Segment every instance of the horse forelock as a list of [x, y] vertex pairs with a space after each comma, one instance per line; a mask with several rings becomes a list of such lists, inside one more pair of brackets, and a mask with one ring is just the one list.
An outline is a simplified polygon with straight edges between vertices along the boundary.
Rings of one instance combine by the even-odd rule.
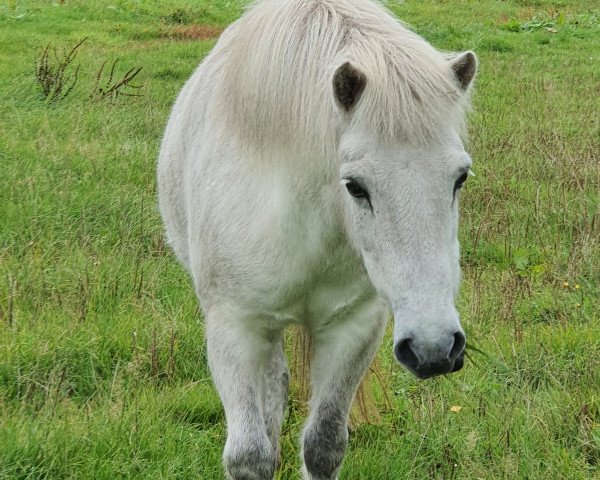
[[263, 0], [253, 5], [223, 40], [228, 59], [224, 64], [220, 85], [221, 103], [229, 125], [236, 125], [240, 136], [257, 145], [288, 144], [325, 152], [335, 148], [343, 118], [333, 99], [332, 80], [335, 69], [347, 61], [367, 75], [367, 87], [352, 113], [351, 122], [376, 136], [383, 142], [406, 141], [417, 143], [429, 142], [446, 135], [449, 124], [461, 132], [469, 95], [461, 94], [448, 62], [448, 56], [434, 49], [428, 42], [409, 30], [381, 6], [369, 0]]

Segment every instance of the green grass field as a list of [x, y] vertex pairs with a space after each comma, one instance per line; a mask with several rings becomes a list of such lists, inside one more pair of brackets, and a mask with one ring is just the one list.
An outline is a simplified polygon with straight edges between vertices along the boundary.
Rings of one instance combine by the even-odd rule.
[[[207, 372], [200, 315], [190, 282], [166, 246], [156, 205], [155, 166], [159, 142], [174, 98], [188, 76], [211, 48], [220, 29], [241, 14], [245, 1], [195, 0], [32, 1], [10, 0], [0, 3], [0, 455], [0, 479], [222, 479], [220, 459], [225, 430], [223, 413]], [[468, 181], [461, 198], [461, 228], [463, 279], [459, 307], [471, 349], [465, 368], [455, 375], [421, 382], [393, 363], [389, 337], [378, 354], [390, 402], [376, 389], [381, 420], [354, 428], [340, 479], [600, 479], [600, 6], [595, 1], [390, 1], [393, 11], [441, 50], [475, 49], [481, 62], [470, 120], [470, 145], [476, 176]], [[77, 82], [67, 97], [45, 100], [36, 81], [35, 62], [50, 41], [60, 55], [86, 36], [71, 67], [80, 65]], [[304, 414], [295, 388], [284, 427], [282, 479], [299, 479], [298, 440]], [[130, 68], [143, 67], [133, 82], [143, 88], [121, 90], [143, 96], [102, 96], [98, 88], [117, 82]], [[98, 69], [106, 60], [107, 64], [96, 86]], [[111, 81], [108, 68], [118, 59]]]

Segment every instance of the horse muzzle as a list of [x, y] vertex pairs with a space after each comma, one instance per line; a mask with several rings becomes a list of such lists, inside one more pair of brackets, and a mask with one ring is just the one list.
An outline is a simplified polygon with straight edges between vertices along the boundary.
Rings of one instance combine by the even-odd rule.
[[417, 377], [421, 379], [426, 379], [438, 375], [446, 374], [458, 371], [463, 367], [464, 361], [464, 353], [466, 342], [465, 336], [461, 331], [457, 331], [452, 335], [442, 336], [434, 341], [425, 341], [414, 338], [405, 338], [397, 341], [394, 347], [394, 352], [397, 359], [403, 365]]

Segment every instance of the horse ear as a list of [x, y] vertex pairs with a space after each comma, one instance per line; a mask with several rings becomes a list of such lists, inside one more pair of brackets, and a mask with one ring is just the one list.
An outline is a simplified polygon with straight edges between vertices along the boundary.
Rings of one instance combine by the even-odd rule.
[[333, 86], [334, 96], [337, 102], [344, 110], [349, 111], [357, 103], [365, 88], [367, 81], [366, 75], [354, 67], [350, 62], [346, 62], [337, 69], [333, 77]]
[[468, 51], [458, 55], [451, 60], [450, 63], [451, 68], [455, 76], [458, 81], [462, 91], [466, 91], [472, 83], [477, 71], [477, 59], [474, 53], [470, 51]]

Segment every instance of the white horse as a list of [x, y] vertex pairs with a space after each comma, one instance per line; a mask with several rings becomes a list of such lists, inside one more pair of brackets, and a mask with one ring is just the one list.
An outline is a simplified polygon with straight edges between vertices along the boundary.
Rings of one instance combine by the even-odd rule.
[[287, 398], [288, 374], [281, 334], [288, 325], [303, 324], [313, 338], [310, 414], [301, 439], [304, 478], [314, 480], [337, 479], [347, 442], [347, 420], [353, 396], [380, 343], [390, 310], [394, 318], [394, 352], [397, 359], [421, 379], [461, 369], [465, 338], [454, 303], [459, 281], [459, 247], [457, 239], [457, 196], [472, 163], [461, 142], [462, 123], [477, 62], [473, 52], [445, 56], [402, 25], [381, 6], [368, 0], [264, 0], [254, 5], [226, 31], [183, 88], [173, 108], [161, 148], [158, 170], [160, 206], [171, 246], [193, 278], [204, 313], [209, 367], [226, 412], [228, 432], [223, 463], [230, 479], [272, 479], [276, 467], [280, 430]]

